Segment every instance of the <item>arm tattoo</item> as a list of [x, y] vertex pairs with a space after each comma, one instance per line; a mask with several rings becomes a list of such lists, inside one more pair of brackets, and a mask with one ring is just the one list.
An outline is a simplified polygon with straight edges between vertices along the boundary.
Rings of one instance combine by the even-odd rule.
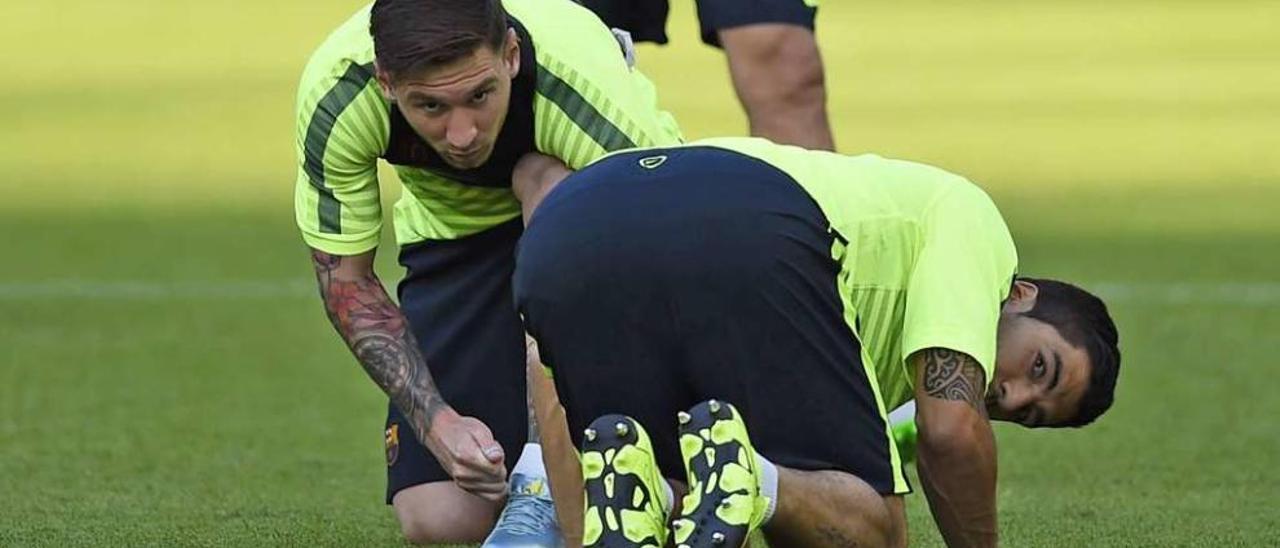
[[931, 348], [924, 351], [924, 372], [923, 376], [924, 388], [928, 395], [940, 399], [967, 402], [981, 413], [984, 409], [983, 402], [985, 374], [978, 362], [966, 354], [942, 348]]
[[312, 249], [312, 256], [321, 295], [329, 319], [368, 374], [383, 390], [409, 421], [419, 440], [427, 440], [432, 418], [445, 404], [435, 384], [402, 312], [387, 295], [381, 283], [372, 272], [355, 279], [338, 279], [336, 272], [344, 258]]

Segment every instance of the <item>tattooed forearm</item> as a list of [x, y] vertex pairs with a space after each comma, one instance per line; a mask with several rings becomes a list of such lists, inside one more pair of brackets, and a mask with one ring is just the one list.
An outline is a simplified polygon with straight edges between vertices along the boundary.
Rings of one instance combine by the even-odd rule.
[[344, 270], [344, 261], [372, 260], [368, 257], [343, 257], [312, 250], [312, 256], [320, 291], [328, 317], [367, 373], [381, 387], [410, 422], [418, 439], [426, 441], [432, 418], [445, 404], [428, 370], [424, 359], [401, 311], [390, 298], [370, 267], [360, 267]]
[[923, 379], [925, 392], [930, 396], [941, 399], [966, 402], [980, 412], [984, 411], [983, 402], [985, 374], [978, 362], [966, 354], [941, 348], [931, 348], [924, 351], [924, 369]]

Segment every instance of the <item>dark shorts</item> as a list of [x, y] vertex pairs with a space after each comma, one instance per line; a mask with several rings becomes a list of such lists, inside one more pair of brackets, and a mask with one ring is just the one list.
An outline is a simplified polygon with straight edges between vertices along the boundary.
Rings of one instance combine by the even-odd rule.
[[[418, 342], [435, 381], [446, 402], [461, 414], [476, 417], [488, 426], [505, 451], [508, 469], [512, 469], [528, 434], [524, 338], [520, 318], [515, 312], [510, 282], [514, 264], [513, 252], [523, 226], [520, 218], [481, 233], [456, 240], [424, 242], [403, 247], [399, 258], [407, 273], [399, 286], [400, 305]], [[389, 405], [385, 434], [388, 466], [387, 503], [400, 490], [416, 485], [451, 479], [418, 440], [397, 407]]]
[[717, 148], [695, 147], [623, 153], [572, 175], [541, 204], [517, 251], [516, 301], [554, 377], [575, 444], [581, 445], [581, 431], [599, 414], [622, 413], [634, 417], [650, 431], [660, 466], [667, 477], [684, 478], [676, 436], [676, 413], [711, 397], [733, 402], [743, 413], [756, 449], [776, 464], [803, 470], [842, 470], [856, 475], [884, 494], [894, 489], [887, 424], [860, 358], [860, 346], [845, 319], [836, 279], [839, 267], [829, 254], [834, 240], [825, 218], [808, 194], [784, 172], [753, 158]]
[[[813, 29], [816, 12], [816, 8], [808, 6], [801, 0], [697, 0], [697, 9], [703, 43], [720, 48], [718, 33], [721, 30], [761, 23], [786, 23]], [[655, 42], [661, 44], [667, 43], [666, 24], [669, 8], [668, 2], [664, 0], [580, 0], [581, 4], [595, 12], [608, 26], [629, 31], [636, 42]]]

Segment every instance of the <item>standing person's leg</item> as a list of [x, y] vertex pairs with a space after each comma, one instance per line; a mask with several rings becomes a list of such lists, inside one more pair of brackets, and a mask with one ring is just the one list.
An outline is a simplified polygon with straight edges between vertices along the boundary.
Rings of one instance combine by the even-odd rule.
[[827, 115], [824, 68], [814, 32], [816, 4], [800, 0], [698, 0], [698, 8], [704, 43], [724, 48], [736, 92], [747, 114], [752, 135], [764, 137], [779, 143], [796, 145], [811, 149], [834, 150], [834, 140]]
[[[507, 470], [514, 469], [527, 438], [527, 410], [524, 376], [524, 337], [519, 318], [513, 311], [509, 281], [514, 262], [512, 255], [521, 230], [519, 219], [459, 240], [422, 242], [402, 248], [400, 260], [407, 273], [399, 288], [399, 300], [442, 396], [458, 411], [485, 422], [505, 452]], [[461, 491], [419, 441], [394, 406], [389, 406], [386, 436], [388, 471], [387, 502], [393, 506], [406, 539], [416, 543], [479, 542], [490, 532], [501, 507]]]
[[[826, 109], [825, 78], [822, 61], [814, 33], [815, 0], [697, 0], [703, 42], [725, 50], [735, 91], [748, 117], [751, 135], [811, 149], [834, 150], [834, 141]], [[665, 0], [580, 0], [582, 4], [597, 14], [607, 26], [627, 31], [635, 42], [668, 43], [665, 27], [669, 6]]]

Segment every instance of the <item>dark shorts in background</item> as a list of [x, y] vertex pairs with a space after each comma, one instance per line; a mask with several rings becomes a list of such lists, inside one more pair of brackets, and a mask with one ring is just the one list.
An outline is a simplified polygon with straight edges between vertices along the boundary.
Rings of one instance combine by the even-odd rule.
[[[786, 23], [813, 29], [816, 12], [816, 8], [806, 5], [803, 0], [697, 0], [697, 9], [703, 43], [720, 48], [718, 31], [731, 28], [762, 23]], [[629, 31], [636, 42], [667, 43], [666, 25], [669, 9], [667, 0], [578, 0], [582, 4], [595, 12], [608, 26]]]
[[684, 478], [676, 436], [676, 413], [710, 397], [733, 402], [743, 412], [755, 447], [776, 464], [803, 470], [840, 470], [853, 473], [884, 494], [894, 490], [885, 420], [861, 361], [859, 345], [843, 316], [843, 305], [836, 288], [837, 265], [829, 255], [833, 240], [827, 221], [812, 199], [787, 174], [754, 158], [718, 148], [690, 147], [632, 152], [613, 156], [566, 179], [541, 205], [519, 246], [515, 279], [516, 300], [553, 376], [567, 413], [571, 436], [580, 448], [582, 431], [598, 415], [620, 412], [638, 419], [650, 432], [660, 466], [667, 477]]
[[[478, 418], [489, 427], [506, 453], [506, 468], [512, 469], [528, 436], [524, 332], [514, 307], [510, 282], [514, 264], [513, 252], [524, 223], [519, 218], [478, 234], [451, 241], [432, 240], [403, 247], [399, 259], [407, 272], [399, 287], [400, 305], [419, 344], [434, 379], [445, 401], [461, 414]], [[420, 484], [452, 480], [416, 437], [397, 407], [389, 405], [385, 434], [388, 466], [387, 503], [401, 489]]]

